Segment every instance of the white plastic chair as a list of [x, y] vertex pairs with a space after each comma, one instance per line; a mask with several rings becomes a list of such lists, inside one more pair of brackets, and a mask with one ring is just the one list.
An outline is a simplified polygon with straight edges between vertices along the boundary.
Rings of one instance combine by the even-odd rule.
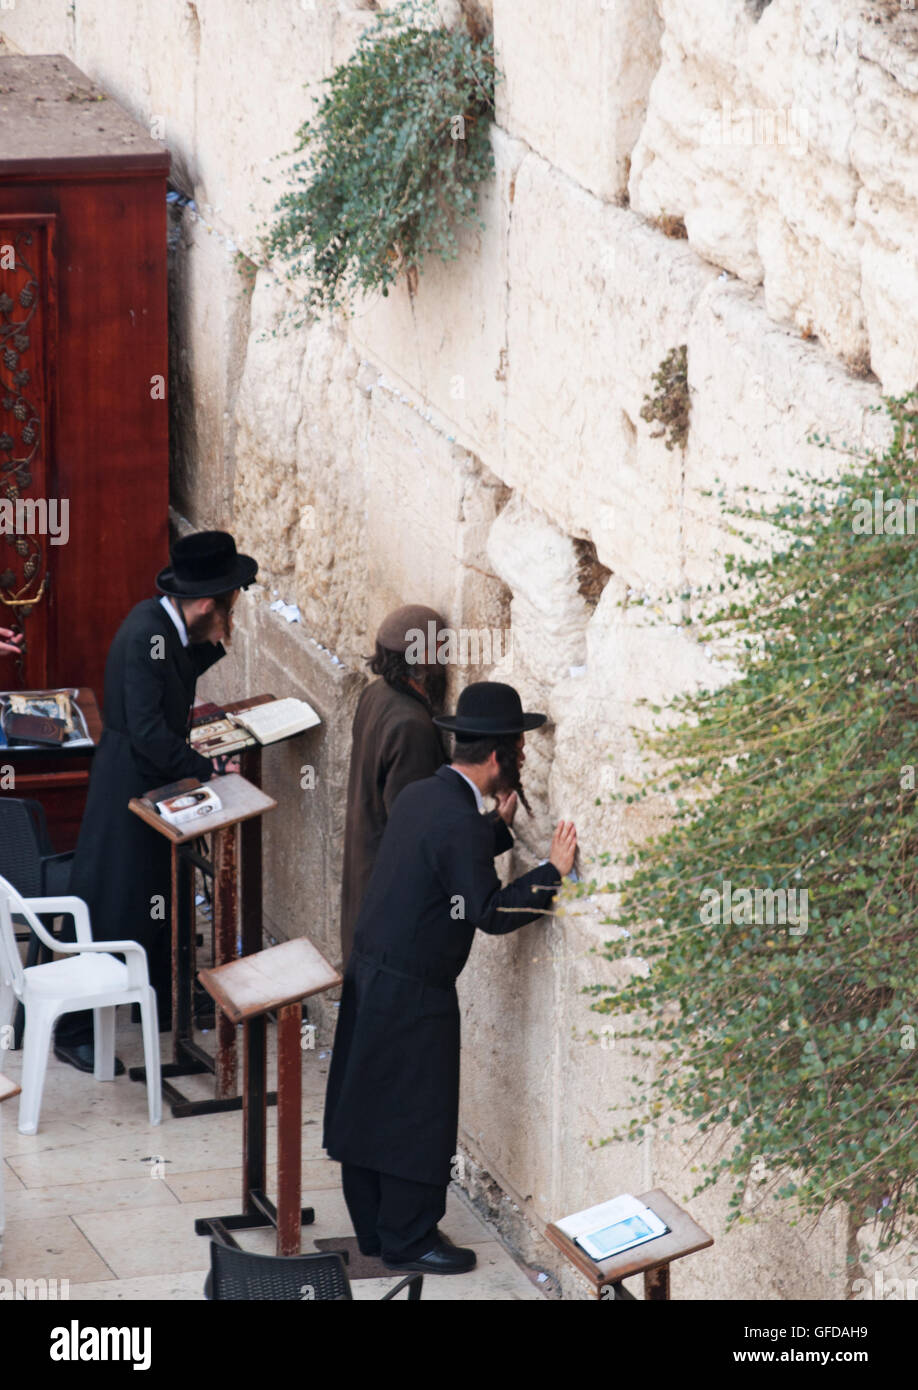
[[[135, 941], [93, 942], [88, 909], [84, 900], [71, 896], [24, 899], [6, 879], [0, 877], [0, 986], [7, 986], [0, 994], [0, 1028], [11, 1020], [16, 998], [22, 1001], [26, 1013], [18, 1131], [25, 1134], [37, 1133], [48, 1054], [55, 1020], [69, 1012], [92, 1008], [94, 1015], [94, 1079], [114, 1080], [115, 1006], [138, 1003], [141, 1012], [150, 1124], [159, 1125], [162, 1111], [158, 1022], [155, 991], [150, 987], [145, 949]], [[12, 914], [24, 916], [35, 935], [56, 954], [68, 958], [23, 968], [15, 938]], [[74, 918], [77, 942], [66, 944], [49, 935], [36, 913], [66, 913]], [[125, 962], [115, 959], [115, 952], [125, 955]]]

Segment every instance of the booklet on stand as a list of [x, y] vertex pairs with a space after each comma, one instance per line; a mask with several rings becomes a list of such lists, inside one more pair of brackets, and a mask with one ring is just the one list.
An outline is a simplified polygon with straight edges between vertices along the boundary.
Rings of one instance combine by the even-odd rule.
[[143, 800], [171, 825], [179, 827], [200, 818], [205, 818], [222, 809], [222, 803], [215, 791], [193, 778], [187, 778], [151, 791]]
[[670, 1228], [649, 1208], [631, 1194], [623, 1194], [611, 1200], [574, 1214], [556, 1223], [557, 1228], [566, 1234], [597, 1263], [667, 1233]]

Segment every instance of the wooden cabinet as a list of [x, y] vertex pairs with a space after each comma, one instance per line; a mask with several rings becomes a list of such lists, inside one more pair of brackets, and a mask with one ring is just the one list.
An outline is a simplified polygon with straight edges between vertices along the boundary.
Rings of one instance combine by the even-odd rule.
[[53, 56], [0, 57], [0, 559], [0, 626], [20, 628], [27, 636], [23, 661], [0, 656], [0, 690], [90, 686], [102, 702], [105, 656], [116, 629], [133, 604], [153, 592], [153, 578], [168, 558], [168, 382], [166, 200], [169, 152], [65, 57]]

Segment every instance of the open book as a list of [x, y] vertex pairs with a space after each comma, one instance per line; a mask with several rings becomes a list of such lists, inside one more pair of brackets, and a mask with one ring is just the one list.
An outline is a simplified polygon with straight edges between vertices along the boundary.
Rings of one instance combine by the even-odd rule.
[[622, 1194], [614, 1199], [574, 1214], [556, 1223], [558, 1229], [565, 1233], [597, 1263], [666, 1233], [670, 1229], [652, 1210], [630, 1194]]
[[284, 698], [234, 713], [228, 716], [232, 721], [246, 729], [262, 744], [269, 744], [321, 724], [321, 718], [307, 702], [292, 698]]

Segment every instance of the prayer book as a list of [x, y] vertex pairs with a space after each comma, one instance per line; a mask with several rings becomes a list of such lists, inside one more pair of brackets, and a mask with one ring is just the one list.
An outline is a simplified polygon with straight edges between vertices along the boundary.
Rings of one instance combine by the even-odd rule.
[[142, 801], [154, 808], [159, 815], [171, 825], [178, 827], [199, 819], [204, 819], [222, 809], [222, 803], [215, 791], [193, 778], [187, 778], [159, 788], [145, 796]]
[[304, 731], [321, 723], [320, 716], [307, 702], [292, 698], [285, 698], [248, 708], [228, 716], [234, 723], [249, 731], [262, 744], [268, 744]]
[[649, 1208], [631, 1194], [623, 1194], [611, 1200], [574, 1214], [556, 1223], [557, 1228], [569, 1237], [597, 1263], [667, 1233], [670, 1228]]

